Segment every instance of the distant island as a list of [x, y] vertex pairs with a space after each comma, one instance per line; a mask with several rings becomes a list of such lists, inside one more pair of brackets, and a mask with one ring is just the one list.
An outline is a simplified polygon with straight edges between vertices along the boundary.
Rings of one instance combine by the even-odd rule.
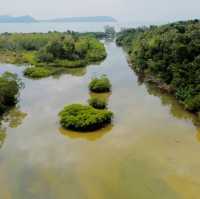
[[110, 16], [97, 16], [79, 17], [71, 17], [59, 18], [53, 19], [41, 20], [37, 20], [31, 16], [28, 15], [24, 16], [20, 16], [16, 17], [7, 15], [3, 15], [1, 16], [0, 17], [0, 23], [27, 23], [44, 22], [117, 22], [117, 20]]
[[90, 17], [69, 17], [61, 18], [46, 20], [40, 20], [40, 22], [116, 22], [116, 19], [112, 18], [114, 17], [106, 16], [92, 16]]
[[0, 18], [0, 23], [30, 23], [37, 22], [37, 20], [36, 20], [32, 17], [28, 15], [24, 16], [20, 16], [16, 17], [7, 15], [1, 15]]

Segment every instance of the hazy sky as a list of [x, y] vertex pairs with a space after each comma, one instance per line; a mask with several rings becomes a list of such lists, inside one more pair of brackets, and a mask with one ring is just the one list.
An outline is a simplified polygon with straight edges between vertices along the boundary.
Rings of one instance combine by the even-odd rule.
[[67, 16], [86, 16], [109, 15], [114, 17], [119, 20], [128, 21], [168, 21], [185, 19], [192, 18], [200, 18], [200, 0], [0, 0], [0, 15], [8, 14], [13, 15], [24, 15], [29, 14], [37, 18], [43, 18], [41, 19], [50, 18], [60, 17]]

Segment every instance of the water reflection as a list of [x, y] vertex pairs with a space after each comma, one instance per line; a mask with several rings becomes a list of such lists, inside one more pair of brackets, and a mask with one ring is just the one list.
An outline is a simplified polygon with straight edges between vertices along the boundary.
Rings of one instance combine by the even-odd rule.
[[4, 117], [3, 121], [4, 125], [7, 124], [9, 124], [6, 126], [9, 126], [11, 128], [16, 128], [21, 125], [24, 119], [27, 115], [27, 113], [21, 112], [17, 106], [16, 108], [14, 108], [7, 113], [6, 114]]
[[170, 114], [174, 117], [181, 120], [191, 121], [194, 126], [195, 126], [197, 130], [196, 137], [199, 142], [200, 142], [200, 120], [198, 115], [192, 113], [185, 110], [183, 106], [183, 105], [180, 104], [174, 96], [167, 93], [161, 89], [156, 86], [155, 84], [147, 82], [144, 82], [142, 78], [138, 76], [138, 84], [140, 85], [144, 84], [149, 94], [160, 98], [161, 102], [163, 106], [168, 106], [169, 108]]
[[74, 76], [80, 77], [85, 75], [87, 71], [87, 67], [82, 67], [80, 68], [65, 68], [59, 71], [54, 75], [53, 76], [54, 79], [58, 79], [61, 75], [66, 74], [68, 74]]
[[199, 142], [200, 142], [200, 128], [198, 128], [197, 131], [196, 137]]
[[170, 108], [170, 112], [173, 117], [183, 120], [187, 120], [192, 121], [192, 122], [195, 126], [199, 126], [200, 124], [200, 122], [197, 116], [196, 115], [185, 110], [184, 111], [184, 107], [179, 103], [178, 102], [175, 97], [171, 96], [173, 95], [168, 94], [160, 89], [155, 85], [150, 83], [145, 83], [145, 85], [149, 94], [160, 98], [161, 102], [163, 106], [167, 106]]
[[112, 130], [113, 126], [112, 124], [107, 126], [106, 127], [101, 129], [94, 132], [86, 132], [82, 133], [69, 130], [63, 129], [65, 128], [60, 128], [59, 130], [61, 134], [68, 137], [72, 139], [83, 139], [89, 141], [95, 141], [102, 138], [110, 131]]
[[0, 119], [1, 123], [0, 124], [0, 148], [2, 147], [5, 141], [7, 129], [8, 127], [12, 128], [16, 128], [20, 126], [22, 123], [24, 119], [27, 115], [27, 113], [21, 112], [19, 109], [19, 107], [16, 107], [12, 109], [6, 113], [3, 117], [3, 118]]
[[100, 99], [104, 99], [108, 102], [106, 103], [109, 103], [109, 99], [112, 93], [111, 92], [107, 93], [97, 93], [91, 92], [89, 93], [90, 97], [98, 97]]
[[1, 149], [3, 145], [6, 137], [6, 135], [5, 128], [4, 130], [1, 126], [0, 129], [0, 147]]

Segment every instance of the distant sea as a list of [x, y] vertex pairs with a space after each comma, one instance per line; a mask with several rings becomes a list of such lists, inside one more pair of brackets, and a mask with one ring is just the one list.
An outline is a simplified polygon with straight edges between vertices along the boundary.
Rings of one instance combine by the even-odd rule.
[[[155, 23], [141, 22], [133, 22], [113, 23], [105, 23], [101, 22], [95, 23], [84, 23], [86, 22], [78, 23], [79, 22], [71, 23], [52, 23], [44, 22], [42, 23], [0, 23], [0, 33], [9, 32], [9, 33], [18, 32], [28, 33], [33, 32], [45, 32], [43, 33], [50, 31], [58, 31], [63, 32], [69, 30], [81, 32], [86, 32], [90, 31], [93, 32], [100, 31], [104, 31], [104, 26], [109, 25], [115, 27], [116, 31], [120, 31], [123, 28], [132, 28], [146, 25], [150, 25], [155, 24]], [[161, 23], [156, 23], [157, 24], [163, 24]]]

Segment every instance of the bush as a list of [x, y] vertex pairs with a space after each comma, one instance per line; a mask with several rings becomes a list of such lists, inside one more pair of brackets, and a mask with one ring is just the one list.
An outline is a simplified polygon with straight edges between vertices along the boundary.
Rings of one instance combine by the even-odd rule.
[[195, 97], [191, 98], [185, 100], [184, 105], [185, 103], [185, 108], [190, 111], [194, 112], [198, 112], [196, 111], [200, 110], [200, 95], [196, 95]]
[[49, 68], [43, 67], [28, 67], [30, 68], [26, 68], [24, 72], [24, 75], [29, 77], [32, 78], [41, 78], [51, 76], [53, 74], [53, 70]]
[[17, 97], [20, 87], [21, 89], [22, 84], [20, 80], [18, 79], [17, 75], [7, 72], [0, 76], [0, 114], [2, 114], [10, 107], [16, 104], [17, 102]]
[[111, 84], [109, 80], [106, 75], [102, 75], [100, 78], [96, 78], [92, 79], [92, 80], [89, 85], [89, 87], [90, 91], [100, 93], [106, 92], [110, 92], [111, 88]]
[[89, 62], [95, 62], [100, 61], [106, 58], [107, 55], [104, 45], [94, 38], [90, 38], [89, 40], [88, 38], [89, 43], [89, 47], [86, 58]]
[[98, 110], [90, 106], [83, 105], [79, 104], [71, 104], [73, 105], [66, 106], [59, 114], [60, 118], [60, 122], [63, 128], [72, 130], [85, 132], [86, 131], [93, 131], [103, 127], [108, 124], [111, 123], [113, 115], [113, 113], [107, 110]]
[[48, 63], [53, 61], [54, 59], [53, 55], [51, 53], [47, 52], [44, 50], [40, 50], [38, 53], [37, 57], [37, 61], [39, 62]]
[[95, 97], [91, 97], [88, 101], [89, 105], [97, 109], [105, 109], [107, 107], [107, 103], [106, 99]]

